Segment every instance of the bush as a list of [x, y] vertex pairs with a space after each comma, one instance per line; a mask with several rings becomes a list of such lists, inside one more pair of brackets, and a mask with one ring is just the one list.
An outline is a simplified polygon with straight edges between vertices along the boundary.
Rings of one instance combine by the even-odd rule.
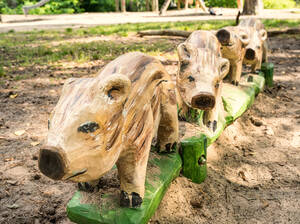
[[294, 0], [263, 0], [265, 10], [266, 9], [278, 9], [291, 8], [295, 7], [296, 3]]
[[236, 8], [237, 6], [237, 1], [235, 0], [203, 0], [205, 1], [205, 5], [208, 7], [219, 7], [232, 8]]

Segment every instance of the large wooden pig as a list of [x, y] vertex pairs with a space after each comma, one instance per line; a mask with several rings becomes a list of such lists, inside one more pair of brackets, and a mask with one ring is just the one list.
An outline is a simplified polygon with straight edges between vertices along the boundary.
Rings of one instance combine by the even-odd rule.
[[267, 38], [267, 32], [264, 28], [264, 26], [259, 19], [258, 19], [251, 17], [240, 22], [239, 27], [240, 27], [246, 31], [250, 40], [250, 41], [247, 46], [243, 63], [247, 65], [251, 65], [251, 72], [255, 72], [256, 70], [261, 68], [262, 61], [263, 62], [267, 62], [267, 51], [268, 49], [266, 40]]
[[216, 35], [218, 39], [222, 46], [221, 47], [222, 57], [227, 58], [230, 62], [230, 67], [229, 76], [230, 82], [234, 85], [238, 86], [238, 85], [240, 81], [242, 70], [242, 65], [246, 50], [246, 46], [249, 44], [250, 40], [245, 30], [240, 27], [234, 26], [230, 26], [221, 29], [216, 32]]
[[179, 64], [176, 82], [179, 94], [183, 102], [183, 112], [185, 112], [187, 107], [198, 109], [205, 110], [203, 123], [214, 132], [216, 130], [219, 113], [223, 110], [223, 105], [221, 97], [222, 80], [227, 74], [229, 70], [229, 61], [221, 57], [220, 44], [218, 40], [214, 34], [208, 31], [194, 31], [185, 42], [179, 45], [177, 50], [179, 58]]
[[[144, 194], [145, 177], [148, 157], [153, 137], [157, 135], [157, 143], [160, 148], [170, 150], [175, 146], [178, 139], [178, 123], [175, 86], [170, 80], [169, 76], [160, 62], [152, 57], [136, 52], [123, 55], [108, 64], [96, 78], [87, 78], [69, 79], [64, 85], [60, 99], [53, 111], [49, 123], [49, 131], [45, 145], [40, 149], [39, 160], [39, 168], [44, 175], [56, 180], [71, 180], [77, 182], [87, 182], [99, 179], [104, 174], [117, 164], [118, 172], [120, 180], [121, 196], [120, 200], [121, 206], [130, 207], [137, 207], [141, 205]], [[88, 183], [80, 185], [91, 187]]]

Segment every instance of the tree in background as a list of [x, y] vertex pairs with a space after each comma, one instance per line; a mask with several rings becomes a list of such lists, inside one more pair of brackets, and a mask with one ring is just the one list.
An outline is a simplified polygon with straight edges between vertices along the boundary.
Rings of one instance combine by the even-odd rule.
[[263, 1], [261, 0], [245, 0], [242, 14], [245, 15], [259, 15], [263, 9]]

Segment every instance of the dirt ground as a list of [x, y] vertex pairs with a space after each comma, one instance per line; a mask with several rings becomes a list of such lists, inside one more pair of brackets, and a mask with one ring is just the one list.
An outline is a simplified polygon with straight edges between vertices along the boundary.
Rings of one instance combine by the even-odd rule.
[[[270, 61], [275, 64], [275, 87], [266, 89], [258, 96], [254, 104], [247, 112], [224, 131], [220, 137], [208, 150], [208, 176], [203, 184], [195, 184], [181, 176], [173, 181], [158, 209], [150, 222], [151, 224], [166, 223], [219, 223], [300, 223], [300, 64], [300, 36], [282, 36], [270, 39]], [[50, 68], [32, 68], [32, 73], [37, 75], [31, 79], [17, 81], [7, 80], [1, 83], [0, 94], [0, 223], [71, 223], [66, 216], [66, 204], [76, 190], [76, 184], [53, 181], [41, 174], [37, 166], [38, 150], [47, 133], [47, 121], [50, 112], [58, 100], [64, 79], [56, 79], [57, 74], [62, 78], [64, 73]], [[69, 71], [74, 76], [79, 77], [94, 74], [104, 65], [98, 61], [79, 65], [69, 64]], [[166, 67], [173, 75], [176, 70], [176, 66], [171, 64]], [[179, 42], [183, 39], [175, 39], [171, 41]]]

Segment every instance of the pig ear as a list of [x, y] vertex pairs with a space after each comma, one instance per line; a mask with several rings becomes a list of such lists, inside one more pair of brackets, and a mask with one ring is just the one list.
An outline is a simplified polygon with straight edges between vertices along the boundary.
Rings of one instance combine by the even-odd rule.
[[179, 61], [186, 61], [190, 60], [191, 54], [189, 48], [189, 46], [187, 44], [183, 43], [181, 43], [177, 48], [178, 58], [179, 56]]
[[220, 78], [221, 80], [224, 79], [227, 74], [228, 74], [230, 66], [229, 60], [224, 58], [221, 58], [220, 61], [219, 70], [220, 68]]
[[263, 29], [259, 31], [260, 37], [262, 41], [265, 41], [267, 38], [267, 31], [264, 29]]
[[108, 77], [108, 78], [104, 80], [104, 82], [102, 86], [102, 90], [105, 95], [111, 100], [115, 102], [122, 103], [123, 103], [128, 96], [130, 92], [131, 88], [131, 82], [128, 78], [127, 76], [120, 74], [115, 74]]
[[250, 41], [250, 39], [248, 35], [245, 31], [240, 31], [239, 34], [239, 38], [241, 41], [243, 45], [244, 46], [248, 45]]

